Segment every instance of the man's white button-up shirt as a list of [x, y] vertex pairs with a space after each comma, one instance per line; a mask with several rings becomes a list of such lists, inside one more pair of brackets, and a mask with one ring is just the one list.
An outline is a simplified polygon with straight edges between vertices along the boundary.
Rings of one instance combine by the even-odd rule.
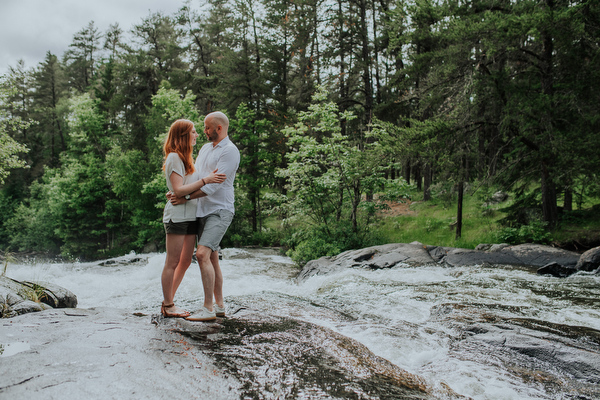
[[224, 209], [234, 213], [234, 188], [233, 184], [240, 160], [240, 152], [227, 136], [214, 147], [212, 142], [206, 143], [200, 150], [195, 165], [200, 177], [206, 177], [216, 169], [218, 173], [226, 174], [226, 180], [221, 183], [214, 183], [205, 185], [200, 189], [208, 195], [200, 198], [198, 204], [196, 217], [203, 217], [220, 209]]

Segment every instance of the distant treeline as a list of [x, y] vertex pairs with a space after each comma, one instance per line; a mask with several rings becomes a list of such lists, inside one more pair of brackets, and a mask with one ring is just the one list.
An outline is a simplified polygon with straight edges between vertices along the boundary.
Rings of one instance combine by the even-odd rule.
[[[230, 134], [243, 155], [237, 182], [237, 214], [226, 241], [236, 244], [284, 244], [310, 257], [363, 245], [380, 199], [403, 195], [403, 184], [416, 184], [428, 200], [436, 187], [458, 190], [459, 206], [465, 183], [473, 182], [514, 192], [520, 209], [539, 210], [539, 218], [551, 228], [559, 222], [559, 205], [568, 210], [600, 194], [600, 3], [596, 1], [537, 0], [413, 1], [377, 0], [208, 0], [199, 8], [190, 2], [175, 15], [151, 14], [127, 32], [117, 25], [102, 33], [91, 22], [75, 34], [67, 52], [59, 56], [48, 51], [44, 61], [30, 69], [18, 60], [1, 82], [0, 113], [0, 208], [0, 248], [15, 251], [42, 251], [89, 258], [160, 246], [164, 240], [161, 217], [166, 187], [162, 171], [161, 143], [172, 120], [189, 117], [202, 129], [202, 116], [213, 110], [225, 111], [232, 120]], [[515, 213], [514, 223], [526, 223]]]

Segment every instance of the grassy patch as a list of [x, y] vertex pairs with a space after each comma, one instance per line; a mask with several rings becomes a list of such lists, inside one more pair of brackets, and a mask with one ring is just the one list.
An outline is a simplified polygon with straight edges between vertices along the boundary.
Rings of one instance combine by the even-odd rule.
[[[473, 248], [480, 243], [493, 243], [496, 238], [496, 234], [499, 228], [498, 220], [505, 216], [494, 207], [482, 207], [482, 202], [474, 196], [465, 196], [463, 207], [462, 232], [461, 238], [456, 240], [457, 204], [433, 200], [428, 202], [420, 200], [415, 201], [410, 205], [410, 214], [386, 217], [374, 228], [387, 243], [408, 243], [416, 241], [424, 244], [468, 248]], [[423, 197], [418, 193], [414, 193], [414, 198]]]
[[481, 243], [493, 243], [508, 242], [516, 244], [529, 242], [544, 243], [573, 250], [581, 251], [600, 245], [600, 204], [588, 202], [579, 210], [560, 212], [560, 223], [556, 229], [547, 232], [540, 221], [516, 228], [504, 227], [501, 222], [507, 215], [504, 210], [513, 204], [512, 197], [501, 203], [484, 206], [483, 196], [466, 194], [464, 198], [462, 235], [460, 239], [455, 238], [456, 233], [455, 228], [457, 212], [456, 198], [435, 199], [423, 203], [421, 193], [412, 191], [413, 201], [408, 214], [384, 217], [372, 230], [377, 233], [388, 243], [409, 243], [415, 241], [425, 244], [465, 248], [474, 248]]

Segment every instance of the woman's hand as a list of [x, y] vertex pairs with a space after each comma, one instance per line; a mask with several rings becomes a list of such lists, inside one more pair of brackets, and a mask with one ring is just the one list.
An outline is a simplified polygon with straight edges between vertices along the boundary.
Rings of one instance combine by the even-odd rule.
[[209, 184], [210, 183], [220, 183], [224, 182], [226, 178], [226, 174], [219, 174], [217, 173], [218, 169], [216, 169], [208, 176], [203, 178], [205, 183]]
[[179, 198], [169, 191], [166, 195], [167, 199], [174, 205], [178, 205], [183, 204], [188, 201], [183, 197], [179, 197]]

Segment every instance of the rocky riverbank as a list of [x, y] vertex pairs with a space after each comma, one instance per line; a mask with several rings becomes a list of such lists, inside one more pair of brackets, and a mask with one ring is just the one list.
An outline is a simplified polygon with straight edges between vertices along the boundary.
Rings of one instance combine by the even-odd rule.
[[568, 276], [579, 271], [599, 271], [600, 263], [600, 246], [581, 254], [544, 245], [526, 244], [512, 246], [507, 244], [485, 245], [479, 245], [475, 250], [424, 245], [417, 242], [408, 244], [399, 243], [377, 246], [356, 250], [347, 251], [332, 257], [324, 257], [308, 262], [299, 274], [298, 279], [303, 280], [311, 276], [325, 274], [344, 268], [358, 268], [379, 269], [392, 268], [397, 265], [403, 264], [413, 266], [421, 266], [431, 264], [442, 264], [449, 267], [462, 266], [492, 266], [501, 267], [506, 266], [532, 269], [541, 274], [548, 274], [560, 277]]
[[[412, 399], [463, 398], [442, 381], [410, 373], [372, 352], [357, 341], [310, 321], [329, 321], [333, 324], [361, 326], [365, 322], [322, 304], [269, 291], [227, 299], [230, 309], [229, 317], [212, 323], [197, 323], [112, 308], [77, 308], [77, 299], [69, 290], [40, 282], [20, 282], [0, 277], [0, 304], [4, 318], [0, 319], [0, 397], [19, 399], [38, 397], [62, 399], [97, 398], [159, 399], [164, 398], [251, 398]], [[547, 322], [542, 319], [505, 317], [501, 304], [452, 301], [434, 305], [427, 319], [443, 332], [457, 358], [472, 357], [474, 363], [490, 355], [513, 374], [529, 379], [550, 393], [576, 393], [583, 399], [600, 397], [600, 334], [593, 329]], [[482, 246], [477, 250], [442, 248], [413, 243], [387, 245], [347, 252], [308, 263], [297, 277], [302, 281], [313, 275], [325, 275], [343, 268], [381, 269], [436, 264], [452, 268], [459, 266], [513, 267], [537, 271], [553, 263], [572, 271], [597, 271], [597, 253], [591, 251], [583, 255], [536, 245], [506, 246]], [[121, 263], [144, 262], [132, 256], [104, 261], [100, 267], [113, 268]], [[400, 335], [405, 330], [396, 326]]]

